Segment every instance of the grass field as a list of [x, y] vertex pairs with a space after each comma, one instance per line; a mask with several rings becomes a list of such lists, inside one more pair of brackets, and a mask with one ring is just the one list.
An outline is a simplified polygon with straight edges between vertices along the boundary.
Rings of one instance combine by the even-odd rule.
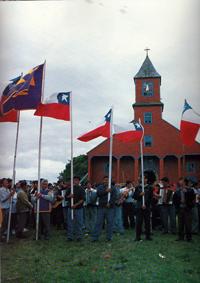
[[71, 283], [75, 282], [80, 283], [112, 283], [128, 283], [147, 282], [160, 283], [164, 282], [169, 283], [196, 283], [200, 282], [200, 236], [194, 236], [192, 243], [184, 242], [175, 242], [176, 236], [168, 235], [162, 235], [158, 232], [153, 235], [153, 241], [134, 242], [134, 231], [128, 231], [124, 236], [114, 235], [113, 242], [105, 242], [104, 234], [98, 243], [91, 243], [90, 239], [86, 238], [81, 242], [67, 242], [64, 231], [53, 231], [50, 241], [41, 240], [37, 242], [32, 240], [33, 236], [30, 234], [30, 239], [20, 240], [12, 239], [9, 244], [1, 243], [1, 252], [2, 282], [31, 283], [46, 283], [67, 282]]

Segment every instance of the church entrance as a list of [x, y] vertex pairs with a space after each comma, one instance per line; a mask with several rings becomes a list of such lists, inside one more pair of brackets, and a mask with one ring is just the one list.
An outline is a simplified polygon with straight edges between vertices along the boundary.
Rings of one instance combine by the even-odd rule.
[[[149, 181], [149, 183], [153, 183], [158, 179], [159, 165], [159, 158], [156, 156], [145, 156], [143, 157], [144, 161], [144, 172], [147, 173]], [[141, 164], [139, 161], [139, 166], [141, 166]]]

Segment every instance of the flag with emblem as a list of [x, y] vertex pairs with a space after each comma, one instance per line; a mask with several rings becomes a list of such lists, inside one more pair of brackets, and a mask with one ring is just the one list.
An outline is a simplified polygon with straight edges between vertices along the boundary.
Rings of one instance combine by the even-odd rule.
[[12, 88], [14, 88], [19, 80], [22, 78], [22, 73], [21, 75], [15, 78], [11, 79], [9, 84], [7, 85], [2, 94], [3, 96], [7, 96]]
[[183, 144], [190, 146], [194, 144], [195, 143], [195, 139], [197, 136], [200, 126], [200, 114], [199, 114], [193, 110], [193, 108], [189, 105], [187, 101], [185, 99], [184, 108], [182, 114], [182, 116], [180, 126], [180, 132]]
[[85, 142], [87, 142], [94, 139], [98, 137], [104, 137], [109, 138], [110, 136], [110, 129], [112, 109], [111, 108], [105, 116], [104, 115], [104, 120], [103, 125], [101, 125], [90, 131], [84, 134], [79, 137], [78, 136], [78, 140]]
[[18, 122], [18, 111], [14, 110], [12, 110], [10, 111], [4, 115], [0, 115], [0, 122]]
[[70, 121], [70, 98], [71, 92], [58, 92], [60, 93], [55, 93], [50, 96], [44, 103], [40, 103], [34, 114], [34, 115], [39, 116], [41, 116], [53, 118], [68, 121]]
[[139, 122], [133, 120], [127, 127], [123, 128], [116, 125], [114, 125], [114, 138], [122, 142], [128, 143], [133, 142], [140, 142], [143, 136], [143, 128]]
[[30, 70], [27, 74], [22, 77], [22, 76], [15, 79], [6, 87], [2, 94], [0, 103], [1, 109], [2, 114], [5, 114], [12, 110], [21, 110], [36, 109], [41, 100], [42, 88], [44, 64], [37, 66]]

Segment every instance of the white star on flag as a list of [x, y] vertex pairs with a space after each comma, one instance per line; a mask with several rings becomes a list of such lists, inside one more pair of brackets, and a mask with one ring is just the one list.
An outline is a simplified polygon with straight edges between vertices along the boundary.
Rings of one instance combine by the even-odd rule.
[[67, 103], [68, 99], [68, 95], [67, 94], [63, 94], [62, 97], [62, 101], [66, 101]]

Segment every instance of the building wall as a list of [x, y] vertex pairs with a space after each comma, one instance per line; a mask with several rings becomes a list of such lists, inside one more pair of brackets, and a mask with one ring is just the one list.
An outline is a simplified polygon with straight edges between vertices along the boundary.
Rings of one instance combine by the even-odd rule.
[[200, 154], [199, 156], [195, 156], [191, 155], [190, 156], [186, 156], [185, 159], [185, 176], [186, 176], [193, 179], [195, 181], [196, 181], [200, 180]]
[[134, 169], [135, 164], [134, 163], [134, 159], [132, 157], [128, 157], [128, 156], [126, 157], [122, 157], [120, 160], [120, 169], [119, 180], [117, 180], [121, 183], [125, 183], [128, 180], [133, 181], [134, 179]]
[[164, 158], [164, 174], [163, 178], [165, 176], [169, 178], [171, 184], [172, 183], [176, 183], [178, 179], [179, 175], [178, 177], [178, 161], [176, 157], [174, 156], [166, 156], [168, 157]]
[[[103, 177], [109, 175], [109, 158], [105, 156], [96, 156], [91, 159], [91, 170], [89, 178], [91, 182], [99, 183], [102, 182]], [[116, 180], [117, 178], [117, 162], [116, 158], [113, 157], [112, 163], [112, 175], [113, 180]]]

